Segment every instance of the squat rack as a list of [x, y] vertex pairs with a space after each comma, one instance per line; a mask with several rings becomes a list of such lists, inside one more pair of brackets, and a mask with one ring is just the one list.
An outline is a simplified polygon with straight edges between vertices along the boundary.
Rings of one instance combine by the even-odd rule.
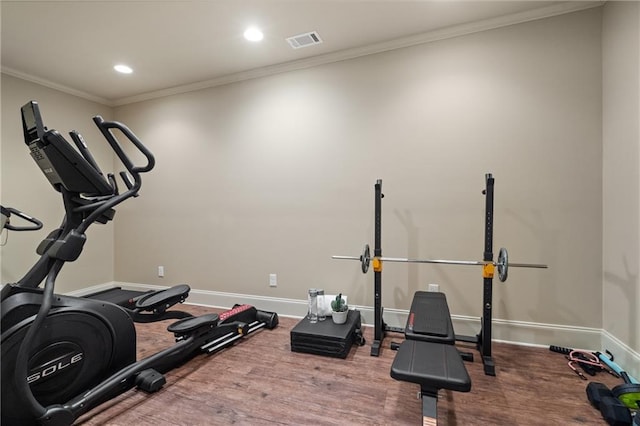
[[[373, 268], [374, 272], [374, 339], [371, 349], [371, 356], [379, 356], [381, 343], [384, 338], [386, 332], [404, 333], [404, 328], [388, 326], [383, 320], [382, 291], [382, 262], [378, 260], [382, 258], [381, 233], [382, 200], [384, 196], [382, 192], [382, 179], [377, 179], [375, 186], [375, 216]], [[475, 344], [482, 357], [485, 374], [495, 376], [495, 365], [491, 353], [492, 323], [492, 300], [493, 268], [483, 268], [483, 311], [480, 332], [475, 336], [456, 335], [456, 340]], [[483, 256], [483, 261], [493, 265], [493, 226], [494, 204], [494, 177], [488, 172], [485, 176], [485, 188], [482, 192], [485, 196], [485, 230]]]

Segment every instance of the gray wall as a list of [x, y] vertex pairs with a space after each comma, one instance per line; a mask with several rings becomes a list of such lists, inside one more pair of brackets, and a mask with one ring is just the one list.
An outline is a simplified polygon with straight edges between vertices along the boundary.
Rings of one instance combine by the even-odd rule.
[[[322, 286], [330, 292], [345, 291], [355, 304], [373, 305], [372, 275], [362, 276], [356, 263], [330, 260], [332, 254], [359, 254], [365, 242], [373, 243], [373, 184], [378, 177], [384, 181], [383, 249], [386, 256], [465, 259], [481, 259], [483, 248], [484, 202], [484, 172], [492, 172], [496, 178], [495, 249], [506, 245], [514, 262], [549, 263], [549, 271], [512, 269], [508, 283], [495, 285], [495, 318], [590, 327], [602, 327], [602, 241], [601, 8], [214, 88], [118, 107], [115, 115], [138, 133], [157, 155], [157, 167], [145, 180], [141, 197], [121, 207], [116, 225], [116, 281], [162, 284], [185, 282], [198, 289], [302, 299], [308, 287]], [[408, 309], [413, 292], [435, 282], [447, 293], [453, 314], [479, 316], [481, 312], [481, 268], [385, 264], [383, 296], [385, 307]], [[278, 273], [278, 288], [268, 288], [268, 273]], [[166, 278], [156, 278], [157, 265], [165, 266]]]
[[636, 351], [640, 352], [640, 281], [638, 277], [640, 262], [640, 104], [640, 5], [636, 2], [612, 2], [604, 7], [603, 24], [603, 191], [603, 328]]
[[[14, 282], [20, 279], [37, 260], [35, 250], [40, 241], [52, 230], [61, 224], [64, 213], [61, 196], [56, 192], [31, 158], [23, 137], [20, 111], [20, 107], [31, 99], [39, 102], [45, 125], [66, 135], [68, 131], [76, 129], [83, 135], [104, 171], [111, 170], [113, 163], [112, 152], [90, 118], [99, 114], [109, 120], [113, 113], [111, 108], [16, 78], [1, 74], [2, 93], [1, 164], [0, 173], [1, 201], [3, 205], [10, 206], [36, 217], [44, 223], [44, 228], [36, 232], [9, 233], [7, 244], [0, 248], [0, 283]], [[88, 240], [82, 255], [77, 261], [66, 265], [57, 280], [57, 291], [66, 292], [112, 281], [114, 272], [114, 233], [112, 224], [92, 226], [87, 234]], [[1, 237], [6, 238], [6, 230]]]

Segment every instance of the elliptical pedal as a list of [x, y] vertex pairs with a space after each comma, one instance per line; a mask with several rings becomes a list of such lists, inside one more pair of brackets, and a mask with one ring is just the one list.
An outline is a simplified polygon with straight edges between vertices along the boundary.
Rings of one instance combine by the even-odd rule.
[[175, 334], [177, 338], [201, 329], [208, 329], [216, 327], [219, 322], [219, 318], [218, 314], [212, 313], [211, 314], [207, 314], [196, 317], [190, 317], [182, 319], [168, 326], [167, 330]]
[[162, 313], [172, 306], [178, 303], [183, 303], [188, 296], [190, 289], [188, 285], [183, 284], [171, 287], [167, 289], [145, 294], [139, 297], [135, 302], [135, 307], [142, 311], [151, 311], [155, 313]]

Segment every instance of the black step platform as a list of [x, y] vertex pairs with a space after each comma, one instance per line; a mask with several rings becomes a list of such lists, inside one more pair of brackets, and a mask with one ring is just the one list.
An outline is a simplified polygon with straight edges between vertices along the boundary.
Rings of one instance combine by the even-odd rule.
[[445, 294], [440, 292], [433, 292], [417, 291], [414, 295], [405, 330], [405, 335], [406, 339], [440, 343], [452, 345], [455, 343], [455, 335]]
[[360, 345], [364, 344], [364, 340], [362, 336], [360, 311], [354, 310], [350, 310], [345, 324], [336, 324], [328, 316], [326, 320], [312, 323], [305, 317], [290, 331], [291, 347], [291, 351], [321, 355], [340, 358], [346, 358], [354, 342]]

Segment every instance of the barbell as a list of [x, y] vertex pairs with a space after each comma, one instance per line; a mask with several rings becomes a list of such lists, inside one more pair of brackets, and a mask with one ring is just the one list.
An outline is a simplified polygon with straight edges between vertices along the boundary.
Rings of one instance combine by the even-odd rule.
[[[374, 257], [374, 262], [379, 261], [407, 263], [449, 264], [454, 265], [479, 266], [485, 267], [485, 276], [493, 278], [493, 267], [497, 268], [498, 274], [498, 278], [503, 282], [507, 281], [509, 267], [534, 268], [544, 269], [549, 267], [545, 264], [513, 263], [509, 262], [507, 248], [500, 248], [496, 262], [490, 261], [449, 260], [445, 259], [416, 259], [388, 257]], [[336, 255], [332, 256], [333, 259], [346, 260], [356, 260], [361, 262], [361, 269], [363, 273], [367, 273], [372, 258], [370, 254], [370, 249], [368, 244], [366, 244], [360, 257], [352, 256], [340, 256]]]

